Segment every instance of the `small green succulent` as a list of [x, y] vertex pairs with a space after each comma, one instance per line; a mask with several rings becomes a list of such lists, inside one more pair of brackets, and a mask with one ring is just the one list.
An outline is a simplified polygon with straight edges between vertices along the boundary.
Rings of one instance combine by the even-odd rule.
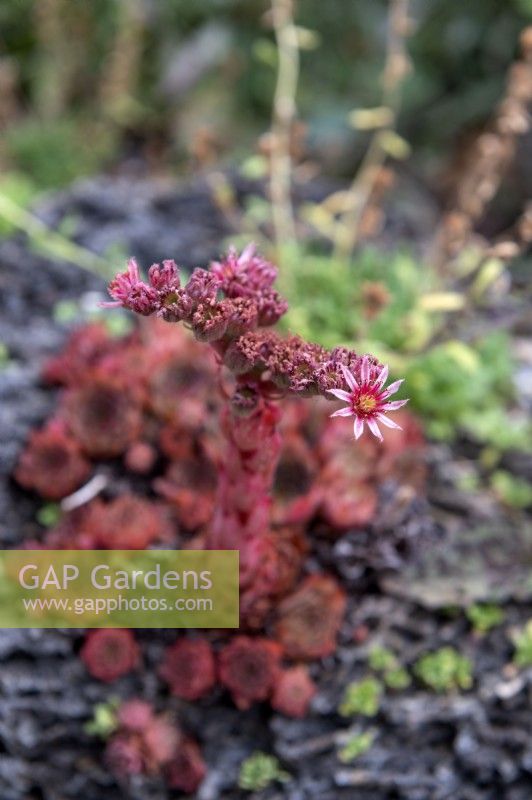
[[249, 791], [258, 791], [265, 788], [275, 781], [286, 782], [289, 778], [289, 774], [281, 769], [278, 759], [274, 756], [258, 751], [242, 762], [239, 773], [238, 784], [240, 788]]
[[521, 631], [517, 632], [513, 638], [515, 649], [513, 661], [516, 666], [521, 667], [527, 667], [532, 666], [532, 618], [526, 624]]
[[500, 499], [507, 505], [516, 508], [523, 508], [532, 507], [532, 488], [527, 480], [518, 478], [510, 473], [503, 470], [498, 470], [491, 476], [491, 484], [492, 488]]
[[345, 744], [339, 752], [338, 755], [339, 760], [343, 763], [349, 763], [369, 750], [376, 738], [376, 731], [370, 730], [361, 733], [355, 734], [349, 737]]
[[343, 699], [339, 707], [339, 712], [342, 716], [349, 717], [358, 714], [369, 717], [375, 716], [379, 710], [382, 691], [382, 685], [380, 681], [373, 677], [369, 677], [360, 681], [350, 683], [346, 688]]
[[476, 633], [483, 634], [502, 623], [504, 619], [504, 612], [499, 606], [492, 604], [475, 604], [466, 609], [466, 615], [473, 628]]
[[37, 512], [36, 517], [38, 522], [44, 527], [49, 528], [55, 526], [59, 521], [61, 517], [61, 509], [58, 503], [46, 503]]
[[118, 724], [117, 719], [116, 712], [120, 701], [116, 698], [111, 698], [108, 702], [95, 705], [93, 711], [93, 718], [85, 724], [84, 729], [86, 733], [92, 736], [97, 736], [103, 739], [107, 739], [110, 735], [116, 729]]
[[387, 670], [397, 668], [397, 659], [393, 652], [380, 646], [374, 646], [369, 653], [368, 662], [370, 668], [377, 672], [382, 672]]
[[466, 690], [471, 688], [473, 681], [471, 660], [457, 652], [454, 648], [447, 646], [423, 656], [415, 664], [414, 671], [417, 677], [427, 686], [437, 692], [446, 692], [458, 689]]
[[384, 674], [383, 678], [387, 687], [394, 690], [406, 689], [411, 683], [411, 678], [408, 672], [405, 668], [399, 666], [393, 669], [387, 670]]
[[369, 654], [368, 663], [371, 669], [382, 674], [383, 680], [387, 687], [394, 690], [406, 689], [411, 684], [411, 679], [406, 669], [401, 666], [395, 654], [391, 651], [380, 646], [374, 646]]
[[9, 362], [9, 352], [7, 346], [2, 342], [0, 342], [0, 369], [4, 368]]

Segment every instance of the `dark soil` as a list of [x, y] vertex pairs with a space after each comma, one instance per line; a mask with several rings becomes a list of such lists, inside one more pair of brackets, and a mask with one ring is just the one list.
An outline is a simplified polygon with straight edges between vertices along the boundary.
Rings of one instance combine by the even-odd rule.
[[[487, 497], [462, 493], [455, 486], [458, 467], [448, 447], [432, 446], [428, 454], [431, 477], [429, 499], [398, 498], [393, 486], [384, 487], [374, 532], [353, 532], [334, 543], [315, 534], [312, 559], [335, 571], [351, 594], [349, 611], [336, 655], [311, 667], [320, 690], [308, 719], [293, 721], [260, 707], [245, 713], [236, 711], [222, 693], [192, 705], [164, 697], [154, 670], [165, 644], [175, 639], [174, 632], [139, 632], [146, 669], [109, 687], [89, 678], [76, 653], [83, 635], [73, 631], [4, 631], [0, 632], [0, 800], [163, 800], [173, 795], [158, 782], [143, 781], [119, 787], [102, 764], [103, 745], [83, 731], [95, 704], [113, 696], [143, 695], [160, 708], [172, 708], [202, 746], [210, 770], [197, 796], [198, 800], [245, 797], [235, 786], [241, 761], [256, 749], [276, 753], [291, 778], [254, 796], [292, 800], [393, 800], [528, 800], [532, 795], [532, 670], [518, 672], [510, 663], [513, 651], [509, 631], [532, 617], [532, 533], [524, 515], [506, 514]], [[78, 299], [103, 289], [103, 281], [74, 267], [38, 256], [22, 235], [0, 243], [0, 339], [8, 347], [9, 363], [0, 370], [0, 542], [8, 548], [35, 534], [38, 502], [16, 488], [9, 476], [29, 430], [47, 417], [54, 395], [39, 385], [39, 370], [45, 356], [61, 346], [68, 329], [54, 321], [54, 307], [59, 300]], [[103, 255], [118, 244], [145, 264], [174, 255], [186, 267], [201, 265], [218, 254], [228, 227], [201, 185], [181, 191], [167, 185], [100, 180], [81, 185], [49, 202], [38, 213], [55, 227], [68, 218], [74, 223], [75, 240]], [[409, 689], [386, 692], [378, 716], [346, 721], [336, 711], [346, 683], [368, 675], [367, 654], [376, 643], [393, 650], [408, 670], [419, 656], [449, 643], [474, 661], [474, 686], [470, 691], [436, 695], [413, 680]], [[506, 615], [505, 622], [484, 636], [474, 635], [461, 609], [475, 600], [498, 599]], [[377, 735], [371, 749], [348, 766], [336, 758], [344, 734], [372, 728]], [[530, 470], [530, 458], [514, 459], [515, 472]]]

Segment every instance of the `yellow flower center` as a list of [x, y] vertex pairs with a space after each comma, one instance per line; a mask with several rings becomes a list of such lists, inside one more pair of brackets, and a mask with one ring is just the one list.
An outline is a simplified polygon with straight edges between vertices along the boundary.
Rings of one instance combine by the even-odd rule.
[[357, 404], [358, 409], [365, 413], [370, 412], [374, 410], [377, 404], [374, 396], [370, 394], [363, 394], [358, 397]]

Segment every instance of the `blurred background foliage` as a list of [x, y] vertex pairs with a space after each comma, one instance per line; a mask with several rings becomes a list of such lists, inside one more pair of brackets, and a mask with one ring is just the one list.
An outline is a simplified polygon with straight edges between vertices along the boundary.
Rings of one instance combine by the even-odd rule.
[[513, 384], [514, 363], [509, 335], [503, 330], [482, 331], [464, 341], [449, 334], [449, 307], [456, 314], [464, 309], [468, 301], [464, 294], [439, 291], [437, 275], [405, 249], [389, 253], [365, 246], [356, 253], [353, 266], [333, 261], [326, 255], [308, 254], [298, 266], [287, 269], [286, 292], [294, 300], [282, 323], [285, 328], [329, 347], [357, 343], [357, 349], [373, 353], [390, 366], [395, 375], [405, 377], [410, 406], [423, 417], [429, 435], [437, 439], [449, 440], [461, 433], [500, 449], [532, 446], [532, 429], [525, 415], [511, 416], [503, 409], [515, 399]]
[[[57, 187], [100, 169], [115, 167], [129, 158], [141, 156], [146, 167], [182, 170], [195, 164], [201, 148], [217, 158], [231, 160], [250, 151], [250, 143], [269, 127], [277, 57], [266, 0], [175, 0], [171, 3], [143, 0], [6, 0], [0, 6], [1, 157], [4, 168], [29, 174], [37, 188]], [[399, 129], [413, 147], [416, 167], [425, 175], [433, 177], [488, 117], [501, 93], [506, 69], [516, 55], [519, 31], [532, 19], [532, 0], [414, 0], [410, 13], [417, 23], [407, 45], [416, 68], [405, 79]], [[346, 122], [349, 109], [377, 105], [385, 46], [388, 3], [384, 0], [334, 0], [305, 0], [297, 5], [297, 23], [309, 34], [302, 54], [297, 106], [308, 127], [308, 146], [330, 175], [350, 174], [366, 143], [365, 133], [353, 131]]]

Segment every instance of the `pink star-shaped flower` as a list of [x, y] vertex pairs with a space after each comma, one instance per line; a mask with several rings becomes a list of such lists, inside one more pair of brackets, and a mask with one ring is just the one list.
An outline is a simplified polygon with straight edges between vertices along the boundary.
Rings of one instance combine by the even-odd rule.
[[355, 439], [359, 439], [363, 432], [366, 423], [372, 434], [382, 441], [382, 436], [379, 426], [379, 422], [390, 428], [400, 429], [400, 426], [386, 416], [388, 412], [397, 410], [406, 404], [409, 400], [397, 400], [388, 402], [388, 398], [398, 390], [404, 380], [397, 380], [386, 388], [384, 385], [388, 376], [388, 367], [384, 365], [376, 376], [372, 377], [370, 363], [368, 357], [362, 357], [358, 381], [351, 371], [344, 365], [340, 365], [349, 390], [339, 389], [329, 389], [329, 393], [348, 404], [346, 408], [339, 409], [330, 416], [335, 417], [342, 417], [355, 416], [354, 433]]

